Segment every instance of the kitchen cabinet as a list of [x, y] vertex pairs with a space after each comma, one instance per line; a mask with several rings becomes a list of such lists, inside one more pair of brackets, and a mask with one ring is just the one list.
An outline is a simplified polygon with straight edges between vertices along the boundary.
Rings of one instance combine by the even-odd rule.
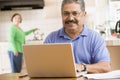
[[0, 74], [5, 73], [10, 73], [11, 71], [10, 63], [8, 54], [7, 49], [7, 47], [8, 43], [6, 42], [0, 42]]
[[105, 39], [106, 43], [108, 49], [110, 54], [111, 61], [110, 65], [111, 63], [112, 70], [115, 70], [120, 69], [120, 63], [119, 65], [120, 61], [119, 63], [120, 59], [119, 56], [120, 58], [120, 39], [115, 37], [111, 37], [113, 36], [110, 37]]
[[107, 46], [108, 49], [110, 53], [111, 63], [110, 62], [112, 69], [112, 70], [116, 70], [120, 69], [120, 61], [119, 63], [120, 59], [120, 45], [116, 45], [112, 46]]
[[[8, 48], [7, 50], [8, 46], [8, 42], [0, 42], [0, 74], [6, 73], [10, 73], [11, 72], [11, 68], [8, 54]], [[26, 41], [26, 44], [41, 44], [42, 42], [43, 41], [36, 40], [34, 41]], [[25, 69], [25, 63], [23, 58], [23, 62], [22, 71], [26, 70]]]

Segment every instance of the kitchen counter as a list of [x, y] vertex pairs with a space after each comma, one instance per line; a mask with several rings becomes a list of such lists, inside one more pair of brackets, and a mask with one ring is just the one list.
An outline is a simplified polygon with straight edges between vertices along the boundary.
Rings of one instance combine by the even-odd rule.
[[[111, 37], [108, 37], [104, 38], [107, 46], [118, 46], [119, 45], [120, 47], [120, 38], [118, 38], [110, 36]], [[43, 42], [43, 40], [27, 40], [25, 44], [42, 44]], [[9, 43], [6, 41], [4, 42], [0, 42], [0, 45], [3, 45]]]
[[107, 46], [116, 46], [120, 45], [120, 38], [118, 38], [110, 36], [111, 37], [106, 37], [105, 40]]
[[42, 44], [43, 42], [43, 40], [28, 40], [28, 42], [27, 40], [25, 44]]
[[[112, 62], [111, 63], [113, 67], [113, 69], [119, 69], [120, 67], [120, 65], [118, 65], [120, 60], [117, 59], [120, 59], [119, 56], [120, 56], [119, 52], [120, 48], [120, 39], [118, 38], [112, 37], [108, 37], [110, 38], [105, 38], [105, 41], [108, 49], [109, 49], [111, 56]], [[0, 51], [1, 49], [0, 54], [0, 73], [6, 73], [7, 71], [7, 73], [11, 71], [10, 66], [10, 64], [7, 52], [8, 42], [0, 42]], [[32, 45], [37, 44], [35, 45], [43, 44], [43, 40], [28, 40], [27, 39], [26, 44], [31, 44], [29, 45], [34, 44]], [[114, 65], [115, 64], [117, 65]]]
[[[120, 38], [118, 38], [110, 36], [111, 37], [106, 37], [105, 40], [107, 46], [116, 46], [120, 45]], [[43, 42], [43, 40], [30, 40], [26, 41], [26, 44], [42, 44]]]

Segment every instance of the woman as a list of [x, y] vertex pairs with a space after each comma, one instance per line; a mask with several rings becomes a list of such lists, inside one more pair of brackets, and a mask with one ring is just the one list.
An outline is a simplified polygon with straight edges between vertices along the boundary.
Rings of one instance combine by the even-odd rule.
[[25, 42], [25, 36], [28, 35], [36, 30], [37, 30], [37, 28], [29, 30], [30, 31], [25, 32], [21, 29], [19, 25], [22, 21], [22, 18], [20, 14], [19, 13], [15, 13], [11, 18], [12, 24], [9, 30], [9, 34], [8, 37], [9, 35], [8, 40], [9, 44], [8, 47], [9, 45], [8, 52], [9, 56], [12, 70], [13, 73], [17, 73], [21, 72], [22, 64], [22, 59], [23, 55], [22, 46]]

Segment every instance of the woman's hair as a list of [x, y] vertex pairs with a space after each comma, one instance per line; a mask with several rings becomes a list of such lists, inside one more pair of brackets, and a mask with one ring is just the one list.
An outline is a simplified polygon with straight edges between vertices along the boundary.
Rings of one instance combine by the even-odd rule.
[[82, 12], [83, 11], [85, 11], [85, 4], [84, 0], [63, 0], [62, 3], [61, 9], [62, 11], [63, 6], [68, 3], [76, 3], [80, 4]]
[[19, 15], [21, 19], [20, 24], [22, 22], [22, 18], [21, 14], [17, 13], [14, 13], [11, 18], [12, 23], [13, 22], [13, 18], [18, 15], [18, 17]]

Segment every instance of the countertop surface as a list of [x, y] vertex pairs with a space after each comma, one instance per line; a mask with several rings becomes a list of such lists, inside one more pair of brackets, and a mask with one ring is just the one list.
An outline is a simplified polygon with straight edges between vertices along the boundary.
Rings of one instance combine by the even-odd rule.
[[[110, 36], [111, 37], [105, 37], [104, 39], [106, 43], [107, 46], [120, 46], [120, 38], [118, 38]], [[27, 39], [26, 44], [42, 44], [43, 42], [43, 40], [28, 40]], [[0, 40], [0, 44], [6, 44], [7, 42], [8, 41], [3, 41], [1, 42]]]
[[120, 44], [120, 38], [118, 38], [110, 36], [111, 37], [108, 37], [104, 38], [107, 46], [116, 46], [114, 45], [119, 46]]

